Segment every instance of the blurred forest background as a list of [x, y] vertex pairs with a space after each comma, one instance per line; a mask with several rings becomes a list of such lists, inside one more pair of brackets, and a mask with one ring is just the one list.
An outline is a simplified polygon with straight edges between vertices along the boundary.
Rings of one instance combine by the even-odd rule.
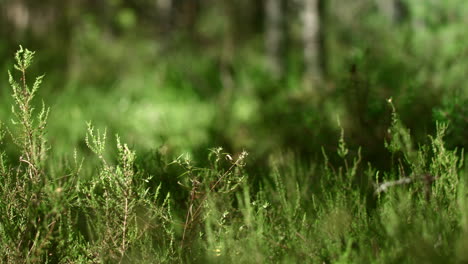
[[467, 147], [468, 111], [468, 38], [466, 33], [468, 2], [461, 0], [360, 0], [350, 1], [328, 0], [103, 0], [99, 1], [79, 0], [0, 0], [0, 82], [1, 118], [6, 121], [11, 115], [11, 98], [6, 73], [13, 65], [12, 56], [20, 44], [38, 53], [33, 72], [47, 75], [40, 95], [52, 109], [48, 133], [55, 155], [69, 153], [75, 145], [81, 152], [88, 153], [84, 141], [86, 122], [92, 120], [97, 127], [107, 127], [110, 135], [118, 133], [144, 157], [155, 151], [172, 156], [187, 152], [196, 157], [214, 146], [221, 146], [234, 153], [246, 148], [251, 154], [253, 166], [264, 164], [275, 152], [291, 152], [304, 161], [322, 157], [322, 149], [327, 152], [336, 150], [341, 127], [352, 150], [362, 146], [363, 158], [382, 168], [388, 167], [389, 154], [384, 148], [391, 117], [387, 99], [392, 98], [398, 112], [417, 142], [428, 141], [427, 135], [435, 130], [435, 121], [450, 123], [446, 143], [451, 147]]
[[[0, 0], [0, 263], [468, 263], [468, 163], [462, 156], [468, 145], [468, 0], [81, 0]], [[25, 86], [33, 87], [34, 77], [44, 74], [44, 80], [36, 95]], [[41, 99], [50, 109], [48, 120], [44, 121]], [[37, 52], [29, 69], [32, 54], [18, 46]]]

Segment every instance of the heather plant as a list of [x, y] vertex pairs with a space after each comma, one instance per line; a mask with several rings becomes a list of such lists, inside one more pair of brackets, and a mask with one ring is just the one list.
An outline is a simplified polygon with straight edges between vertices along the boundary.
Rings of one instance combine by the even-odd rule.
[[[0, 152], [0, 165], [2, 178], [4, 178], [3, 176], [7, 175], [6, 174], [5, 154], [3, 150], [3, 148]], [[2, 125], [0, 122], [0, 145], [3, 144], [3, 139], [5, 135], [5, 133], [2, 129]]]
[[26, 72], [33, 60], [34, 53], [21, 47], [15, 55], [15, 69], [20, 72], [20, 80], [17, 82], [10, 71], [8, 75], [15, 104], [12, 108], [14, 118], [11, 120], [16, 130], [7, 130], [13, 141], [19, 149], [18, 165], [14, 168], [5, 164], [2, 156], [1, 218], [2, 244], [3, 262], [17, 262], [24, 259], [30, 262], [39, 262], [44, 261], [41, 257], [53, 241], [53, 235], [60, 220], [60, 213], [64, 208], [51, 197], [54, 192], [58, 193], [61, 191], [49, 189], [52, 185], [45, 168], [46, 156], [48, 148], [45, 137], [45, 128], [47, 121], [48, 109], [43, 105], [41, 111], [36, 115], [34, 110], [33, 99], [42, 81], [42, 76], [36, 78], [32, 88], [28, 85]]
[[39, 183], [42, 179], [41, 175], [46, 157], [47, 148], [45, 134], [45, 128], [49, 111], [43, 104], [42, 109], [37, 116], [34, 116], [34, 108], [32, 101], [42, 82], [43, 76], [37, 77], [31, 89], [27, 83], [26, 76], [26, 72], [33, 60], [34, 52], [24, 49], [21, 46], [15, 56], [16, 63], [13, 67], [21, 73], [20, 82], [15, 81], [10, 71], [9, 74], [9, 81], [13, 91], [12, 95], [14, 100], [15, 106], [11, 108], [14, 116], [12, 123], [18, 128], [14, 136], [12, 133], [13, 142], [20, 148], [21, 154], [19, 161], [26, 164], [26, 173], [33, 184]]
[[[97, 260], [107, 262], [128, 262], [132, 255], [137, 256], [142, 252], [137, 248], [153, 241], [154, 237], [147, 233], [158, 229], [163, 232], [158, 240], [167, 249], [160, 255], [155, 252], [149, 252], [162, 261], [174, 254], [174, 241], [173, 232], [170, 226], [171, 220], [171, 214], [169, 210], [170, 194], [166, 196], [162, 204], [158, 205], [160, 185], [152, 195], [145, 183], [151, 179], [134, 171], [135, 152], [129, 149], [128, 145], [121, 143], [120, 138], [116, 136], [118, 155], [117, 165], [112, 165], [105, 159], [104, 155], [106, 140], [106, 132], [101, 133], [88, 123], [88, 133], [86, 137], [86, 143], [91, 150], [98, 158], [101, 164], [98, 170], [98, 175], [84, 185], [80, 194], [83, 198], [78, 205], [85, 208], [87, 231], [92, 242], [90, 250]], [[157, 225], [153, 225], [155, 221], [161, 222]]]
[[[184, 178], [178, 183], [189, 191], [189, 198], [187, 211], [184, 222], [181, 242], [180, 246], [182, 250], [186, 247], [187, 243], [190, 245], [190, 239], [199, 229], [201, 224], [206, 219], [211, 219], [210, 214], [218, 212], [223, 210], [212, 205], [225, 203], [232, 200], [232, 194], [245, 180], [246, 176], [242, 170], [245, 164], [248, 153], [244, 151], [234, 158], [231, 154], [223, 152], [223, 148], [216, 148], [211, 150], [208, 158], [210, 163], [209, 168], [195, 168], [188, 157], [183, 158], [181, 156], [173, 162], [183, 167], [187, 171], [180, 176]], [[223, 212], [224, 218], [228, 213], [229, 204], [224, 204], [227, 205]]]
[[[299, 153], [286, 148], [252, 148], [250, 157], [245, 150], [233, 153], [222, 148], [210, 149], [207, 159], [196, 151], [174, 159], [167, 146], [159, 148], [156, 155], [138, 152], [116, 134], [114, 144], [108, 144], [107, 130], [98, 129], [90, 122], [83, 128], [88, 132], [82, 136], [82, 145], [70, 146], [69, 154], [59, 156], [47, 141], [48, 108], [43, 104], [37, 112], [35, 98], [43, 77], [38, 77], [30, 89], [26, 77], [35, 53], [21, 47], [15, 57], [19, 80], [10, 72], [9, 77], [13, 98], [12, 127], [0, 122], [0, 262], [9, 263], [307, 263], [466, 263], [468, 242], [467, 189], [467, 174], [464, 150], [448, 147], [445, 139], [450, 135], [452, 122], [436, 122], [434, 135], [426, 135], [426, 141], [418, 141], [400, 116], [397, 99], [387, 100], [390, 123], [381, 147], [388, 151], [388, 170], [374, 165], [361, 154], [367, 150], [351, 142], [352, 135], [339, 121], [332, 147], [329, 139], [323, 147], [321, 159], [308, 160]], [[6, 144], [13, 142], [18, 155], [6, 154]], [[255, 161], [259, 151], [267, 157], [261, 162]], [[288, 126], [281, 131], [287, 133]]]
[[447, 136], [445, 140], [448, 146], [452, 148], [455, 147], [461, 147], [466, 149], [468, 145], [468, 141], [464, 133], [468, 128], [468, 95], [461, 92], [461, 88], [459, 90], [448, 96], [445, 96], [443, 101], [441, 105], [433, 110], [433, 116], [436, 121], [441, 123], [448, 124], [447, 130], [446, 132]]

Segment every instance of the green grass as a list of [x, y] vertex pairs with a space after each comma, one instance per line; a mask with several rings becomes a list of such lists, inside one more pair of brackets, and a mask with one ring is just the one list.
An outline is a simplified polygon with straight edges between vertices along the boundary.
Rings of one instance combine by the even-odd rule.
[[[224, 95], [221, 90], [218, 98], [206, 98], [182, 77], [163, 77], [156, 74], [126, 75], [112, 93], [90, 87], [67, 89], [60, 95], [45, 100], [45, 105], [52, 105], [51, 111], [36, 98], [41, 78], [30, 89], [28, 69], [35, 54], [21, 47], [16, 56], [15, 72], [11, 74], [12, 100], [4, 100], [13, 106], [13, 114], [2, 113], [0, 161], [0, 260], [5, 263], [468, 263], [468, 172], [462, 149], [446, 147], [446, 133], [457, 133], [442, 118], [434, 124], [434, 133], [416, 141], [398, 111], [397, 99], [379, 101], [380, 95], [370, 93], [366, 110], [359, 105], [341, 105], [343, 97], [361, 98], [362, 86], [354, 83], [355, 93], [337, 89], [342, 94], [331, 101], [308, 103], [309, 93], [285, 90], [272, 97], [271, 92], [278, 88], [263, 81], [262, 74], [249, 68], [236, 77], [243, 88], [233, 95]], [[375, 128], [364, 130], [364, 124], [352, 125], [352, 120], [373, 120], [382, 119]], [[247, 88], [251, 82], [265, 85], [258, 95]], [[355, 140], [356, 131], [378, 140]], [[358, 115], [344, 120], [342, 125], [334, 120], [339, 115]], [[211, 148], [213, 143], [225, 143], [225, 148]], [[295, 150], [286, 146], [297, 146], [309, 141]], [[371, 157], [379, 152], [382, 157]]]

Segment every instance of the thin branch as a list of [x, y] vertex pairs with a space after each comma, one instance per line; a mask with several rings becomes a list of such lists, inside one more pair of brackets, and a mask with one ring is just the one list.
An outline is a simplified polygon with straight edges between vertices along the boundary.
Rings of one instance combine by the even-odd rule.
[[391, 181], [385, 182], [379, 185], [377, 189], [376, 187], [375, 194], [379, 194], [387, 191], [389, 187], [391, 187], [399, 185], [403, 185], [408, 184], [414, 181], [414, 179], [407, 177], [394, 181]]
[[388, 181], [378, 185], [374, 193], [376, 195], [380, 194], [380, 193], [388, 191], [389, 188], [394, 186], [403, 185], [409, 184], [415, 181], [421, 180], [428, 184], [436, 180], [438, 178], [429, 174], [425, 174], [415, 177], [405, 177], [398, 180], [392, 181]]

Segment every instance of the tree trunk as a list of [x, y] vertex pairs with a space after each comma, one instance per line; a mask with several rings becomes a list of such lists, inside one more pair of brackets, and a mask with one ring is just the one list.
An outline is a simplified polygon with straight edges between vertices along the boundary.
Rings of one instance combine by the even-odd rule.
[[172, 0], [156, 0], [156, 4], [157, 14], [158, 15], [157, 20], [159, 30], [166, 33], [170, 32], [172, 20], [172, 16], [173, 4]]
[[406, 16], [407, 12], [407, 8], [405, 4], [402, 0], [376, 0], [376, 3], [378, 8], [385, 18], [392, 23], [396, 24], [402, 22], [402, 21]]
[[2, 11], [2, 19], [4, 14], [5, 21], [6, 19], [12, 27], [11, 32], [15, 33], [20, 32], [20, 33], [24, 32], [29, 28], [31, 17], [30, 11], [27, 5], [24, 1], [14, 1], [12, 2], [8, 2], [3, 4]]
[[321, 58], [322, 54], [323, 36], [320, 35], [321, 20], [319, 4], [319, 0], [303, 0], [304, 2], [302, 17], [303, 21], [303, 39], [305, 72], [305, 80], [307, 84], [319, 83], [322, 81], [323, 73], [322, 65], [323, 61]]
[[265, 0], [265, 27], [266, 33], [265, 42], [265, 46], [267, 53], [267, 67], [273, 75], [275, 79], [281, 79], [284, 74], [284, 58], [285, 26], [285, 16], [284, 12], [285, 8], [284, 0]]

